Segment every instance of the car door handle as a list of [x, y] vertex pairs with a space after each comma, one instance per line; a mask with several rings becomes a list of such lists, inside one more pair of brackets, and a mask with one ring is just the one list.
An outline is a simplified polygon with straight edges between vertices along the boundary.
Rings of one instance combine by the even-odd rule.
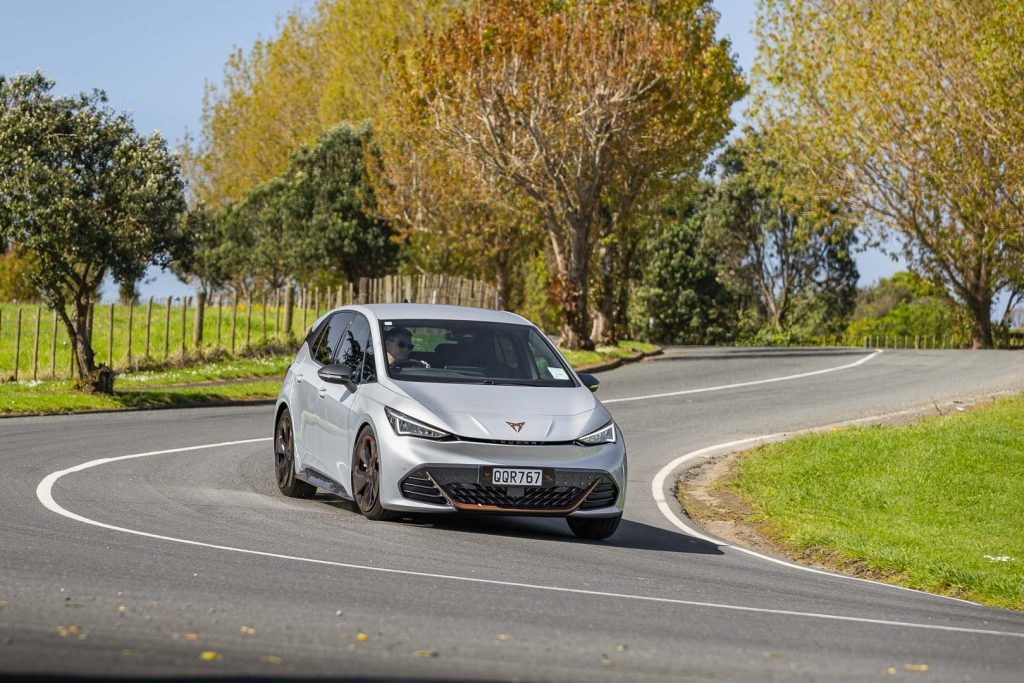
[[318, 395], [321, 399], [322, 398], [326, 397], [327, 393], [327, 389], [326, 386], [323, 386], [318, 389]]

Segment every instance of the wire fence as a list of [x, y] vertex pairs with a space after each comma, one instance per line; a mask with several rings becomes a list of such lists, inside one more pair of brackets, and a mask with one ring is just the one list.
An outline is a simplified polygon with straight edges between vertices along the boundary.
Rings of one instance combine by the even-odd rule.
[[[162, 298], [139, 302], [93, 305], [88, 320], [96, 363], [108, 365], [118, 371], [220, 352], [238, 356], [259, 349], [275, 348], [282, 351], [303, 336], [320, 314], [336, 307], [356, 303], [392, 303], [401, 301], [497, 308], [497, 290], [489, 284], [454, 276], [424, 274], [412, 276], [387, 276], [334, 287], [294, 287], [208, 294], [199, 290], [194, 296]], [[77, 370], [74, 352], [68, 334], [57, 313], [38, 303], [0, 303], [0, 379], [18, 381], [73, 378]]]

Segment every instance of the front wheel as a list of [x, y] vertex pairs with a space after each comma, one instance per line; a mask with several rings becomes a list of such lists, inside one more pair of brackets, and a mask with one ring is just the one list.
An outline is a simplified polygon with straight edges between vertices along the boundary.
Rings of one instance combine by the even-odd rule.
[[280, 491], [286, 496], [296, 498], [310, 498], [316, 493], [316, 487], [306, 482], [300, 480], [295, 476], [294, 443], [294, 431], [289, 412], [286, 408], [279, 416], [275, 430], [274, 449], [274, 457], [276, 480]]
[[352, 493], [360, 512], [367, 518], [374, 521], [381, 521], [394, 518], [395, 514], [383, 508], [380, 501], [381, 475], [380, 452], [376, 437], [372, 429], [368, 425], [360, 433], [356, 441], [352, 471]]
[[587, 518], [567, 517], [566, 520], [571, 530], [576, 537], [583, 539], [594, 540], [598, 540], [607, 538], [614, 534], [621, 522], [622, 514], [613, 517], [593, 518]]

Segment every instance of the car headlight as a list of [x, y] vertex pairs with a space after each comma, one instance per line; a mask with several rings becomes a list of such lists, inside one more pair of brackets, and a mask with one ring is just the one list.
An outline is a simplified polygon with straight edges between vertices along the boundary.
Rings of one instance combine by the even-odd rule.
[[581, 437], [576, 440], [577, 445], [590, 446], [616, 442], [616, 430], [613, 420], [603, 427], [593, 432]]
[[451, 440], [455, 437], [450, 434], [414, 419], [389, 407], [385, 407], [385, 413], [396, 435], [403, 436], [410, 436], [434, 440]]

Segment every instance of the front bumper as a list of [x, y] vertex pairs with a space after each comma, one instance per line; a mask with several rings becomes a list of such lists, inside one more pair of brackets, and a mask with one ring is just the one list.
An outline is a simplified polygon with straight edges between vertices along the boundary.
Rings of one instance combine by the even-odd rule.
[[[397, 437], [388, 425], [377, 431], [382, 456], [381, 503], [390, 510], [430, 513], [473, 512], [500, 514], [589, 517], [606, 517], [622, 514], [626, 493], [626, 451], [620, 435], [617, 443], [586, 447], [573, 444], [516, 445], [460, 441], [437, 442], [413, 437]], [[504, 487], [481, 483], [479, 474], [482, 467], [542, 468], [554, 478], [543, 487]]]

